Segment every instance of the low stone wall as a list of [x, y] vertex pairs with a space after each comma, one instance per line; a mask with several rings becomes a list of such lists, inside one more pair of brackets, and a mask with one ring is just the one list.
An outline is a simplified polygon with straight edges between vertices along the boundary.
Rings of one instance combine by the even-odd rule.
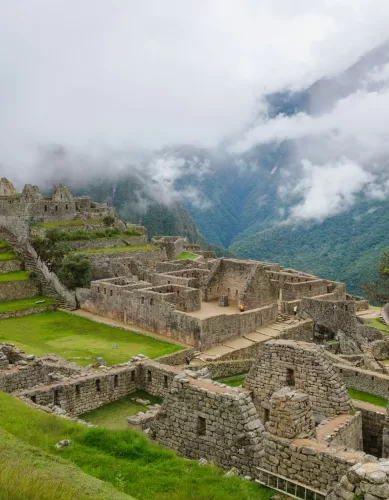
[[21, 264], [19, 260], [15, 259], [14, 260], [2, 261], [0, 261], [0, 274], [4, 274], [17, 271], [21, 269]]
[[54, 384], [49, 387], [38, 387], [24, 392], [18, 395], [29, 399], [35, 403], [42, 406], [47, 406], [51, 404], [62, 408], [70, 416], [77, 416], [106, 404], [136, 391], [137, 387], [137, 372], [140, 368], [136, 366], [121, 368], [115, 368], [108, 371], [85, 376], [76, 380], [65, 381]]
[[[107, 227], [102, 223], [100, 224], [88, 225], [77, 225], [61, 226], [54, 228], [59, 232], [73, 232], [81, 230], [89, 232], [105, 229]], [[38, 237], [42, 237], [41, 238], [45, 237], [46, 232], [51, 229], [49, 229], [31, 226], [30, 229], [30, 238]]]
[[251, 367], [255, 359], [243, 359], [241, 360], [221, 361], [191, 365], [188, 367], [192, 370], [199, 370], [206, 367], [210, 372], [213, 379], [222, 377], [226, 377], [240, 374], [247, 373]]
[[273, 304], [262, 308], [250, 310], [243, 313], [238, 312], [235, 314], [214, 316], [206, 319], [201, 320], [201, 349], [203, 349], [222, 343], [226, 340], [252, 332], [259, 328], [276, 320], [278, 312], [277, 304]]
[[[379, 458], [383, 456], [383, 433], [385, 422], [386, 409], [373, 406], [354, 400], [354, 405], [361, 414], [362, 418], [363, 449], [364, 452], [375, 456]], [[367, 408], [371, 406], [371, 409]]]
[[23, 281], [18, 281], [0, 282], [0, 301], [15, 300], [33, 297], [39, 295], [40, 291], [37, 282], [34, 280], [27, 280]]
[[175, 366], [182, 365], [186, 363], [186, 357], [189, 355], [192, 360], [193, 355], [195, 351], [195, 348], [191, 347], [171, 354], [166, 355], [156, 359], [159, 363], [171, 366]]
[[[304, 439], [297, 439], [291, 440], [284, 438], [275, 436], [266, 432], [263, 439], [264, 450], [261, 467], [274, 473], [309, 486], [325, 494], [331, 487], [335, 486], [348, 471], [350, 467], [354, 465], [357, 459], [362, 460], [366, 455], [362, 452], [339, 452], [335, 453], [333, 449], [317, 442]], [[262, 474], [259, 472], [259, 479]]]
[[354, 416], [349, 416], [347, 421], [343, 422], [337, 427], [327, 436], [325, 436], [324, 440], [334, 447], [339, 446], [345, 446], [349, 449], [359, 450], [363, 450], [362, 429], [362, 414], [358, 411]]
[[349, 365], [336, 364], [334, 367], [341, 375], [344, 383], [347, 387], [370, 393], [381, 397], [388, 398], [389, 394], [389, 375], [379, 373], [365, 370], [360, 368], [347, 366]]
[[19, 311], [6, 312], [0, 313], [0, 319], [5, 319], [17, 317], [23, 317], [28, 315], [35, 314], [49, 310], [54, 310], [58, 307], [54, 304], [50, 304], [45, 306], [39, 307], [31, 307], [31, 308]]
[[72, 368], [72, 364], [67, 363], [67, 367], [60, 364], [40, 363], [33, 361], [22, 367], [19, 366], [5, 371], [0, 372], [0, 390], [4, 392], [10, 393], [28, 388], [33, 387], [39, 384], [48, 384], [53, 382], [49, 375], [52, 373], [59, 373], [63, 375], [68, 376], [81, 373], [82, 367], [77, 367], [76, 365]]
[[139, 374], [138, 386], [150, 394], [154, 396], [164, 397], [170, 390], [173, 380], [176, 375], [182, 373], [182, 369], [171, 366], [162, 364], [148, 360], [148, 361], [142, 364]]

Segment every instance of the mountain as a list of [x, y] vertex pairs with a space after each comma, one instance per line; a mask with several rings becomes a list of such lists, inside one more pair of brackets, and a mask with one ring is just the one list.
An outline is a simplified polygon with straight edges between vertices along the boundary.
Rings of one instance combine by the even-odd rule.
[[157, 235], [179, 235], [185, 237], [188, 242], [199, 244], [204, 248], [215, 252], [217, 256], [236, 257], [232, 252], [213, 243], [208, 243], [197, 228], [193, 220], [184, 207], [177, 202], [173, 202], [169, 205], [156, 202], [147, 192], [142, 182], [129, 175], [123, 175], [114, 180], [98, 180], [82, 188], [72, 187], [73, 191], [79, 195], [87, 195], [99, 202], [105, 202], [114, 207], [123, 220], [132, 223], [139, 223], [147, 227], [149, 237]]

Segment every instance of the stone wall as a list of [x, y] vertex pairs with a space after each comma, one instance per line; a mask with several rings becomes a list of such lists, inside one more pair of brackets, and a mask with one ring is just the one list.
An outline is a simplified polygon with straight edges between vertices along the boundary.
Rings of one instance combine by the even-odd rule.
[[341, 364], [338, 364], [333, 366], [342, 377], [343, 382], [347, 387], [370, 393], [376, 395], [386, 398], [389, 396], [389, 375], [383, 374]]
[[151, 425], [151, 434], [157, 442], [175, 450], [181, 455], [194, 459], [205, 458], [225, 468], [236, 467], [241, 473], [253, 476], [255, 472], [255, 465], [259, 463], [259, 454], [261, 447], [263, 427], [257, 416], [255, 408], [251, 400], [249, 392], [241, 392], [220, 387], [208, 381], [187, 378], [179, 375], [174, 378], [169, 392], [164, 399], [160, 413]]
[[38, 285], [35, 280], [27, 280], [23, 281], [16, 281], [0, 282], [0, 301], [14, 300], [33, 297], [40, 294], [40, 290]]
[[260, 418], [265, 419], [265, 414], [269, 407], [270, 399], [273, 393], [284, 387], [288, 386], [307, 393], [309, 397], [314, 414], [319, 414], [330, 417], [351, 411], [353, 406], [342, 380], [328, 359], [322, 346], [300, 342], [296, 342], [285, 340], [273, 340], [265, 343], [260, 357], [253, 365], [247, 377], [244, 385], [253, 392], [253, 400], [259, 412]]
[[363, 447], [364, 452], [379, 458], [383, 456], [383, 433], [385, 422], [386, 408], [381, 408], [354, 400], [354, 405], [361, 414], [362, 416], [362, 425]]
[[[346, 447], [349, 451], [350, 449], [359, 450], [363, 450], [363, 442], [362, 431], [363, 427], [362, 414], [356, 411], [355, 415], [350, 415], [338, 417], [342, 419], [335, 428], [331, 429], [329, 433], [324, 436], [322, 442], [328, 442], [331, 447]], [[317, 433], [319, 433], [319, 426], [317, 429]], [[323, 426], [326, 428], [328, 424]]]
[[[312, 440], [304, 439], [298, 439], [290, 440], [282, 437], [278, 437], [265, 431], [263, 443], [264, 449], [261, 465], [266, 470], [306, 485], [319, 491], [325, 494], [331, 487], [335, 486], [354, 464], [365, 457], [364, 452], [338, 452], [324, 444], [318, 443]], [[257, 474], [261, 477], [261, 471]]]
[[15, 259], [14, 260], [2, 261], [0, 261], [0, 274], [4, 274], [17, 271], [21, 269], [21, 264], [19, 260]]
[[130, 257], [146, 264], [151, 267], [155, 266], [157, 262], [167, 259], [166, 253], [164, 249], [154, 249], [152, 250], [136, 250], [120, 252], [85, 253], [91, 263], [93, 279], [100, 279], [113, 277], [115, 275], [112, 269], [112, 264], [111, 259], [116, 260], [119, 258], [126, 258]]
[[156, 362], [157, 361], [160, 363], [171, 366], [176, 366], [185, 364], [186, 360], [186, 357], [189, 355], [192, 360], [195, 350], [192, 346], [191, 348], [184, 349], [180, 351], [157, 358]]
[[225, 377], [247, 373], [250, 369], [253, 363], [254, 363], [254, 359], [243, 359], [239, 360], [223, 361], [219, 361], [208, 363], [197, 363], [194, 365], [190, 365], [189, 368], [196, 371], [207, 367], [213, 379], [218, 378]]
[[252, 261], [243, 261], [235, 259], [219, 259], [215, 264], [209, 275], [204, 292], [204, 298], [206, 301], [219, 299], [220, 296], [228, 296], [229, 300], [245, 304], [247, 310], [260, 308], [277, 302], [278, 294], [276, 287], [272, 283], [265, 269], [260, 263]]
[[49, 310], [55, 310], [58, 306], [49, 304], [49, 305], [38, 307], [32, 307], [28, 309], [17, 311], [8, 312], [4, 312], [0, 313], [0, 319], [5, 319], [19, 317], [23, 317], [28, 315], [40, 313]]
[[385, 499], [389, 498], [389, 461], [374, 462], [360, 463], [354, 465], [340, 478], [339, 483], [335, 485], [327, 495], [326, 500], [351, 500], [359, 498], [370, 500]]
[[70, 416], [76, 416], [101, 406], [132, 393], [137, 389], [136, 375], [139, 368], [135, 366], [122, 368], [114, 368], [106, 372], [101, 372], [97, 374], [87, 375], [76, 380], [70, 380], [62, 381], [49, 387], [36, 387], [18, 394], [20, 396], [31, 399], [35, 403], [42, 406], [54, 405], [60, 407]]

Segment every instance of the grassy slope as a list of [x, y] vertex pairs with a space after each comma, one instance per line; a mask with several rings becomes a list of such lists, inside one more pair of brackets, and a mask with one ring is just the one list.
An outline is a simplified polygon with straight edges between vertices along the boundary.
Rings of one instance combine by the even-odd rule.
[[[41, 355], [53, 352], [66, 358], [101, 356], [110, 364], [120, 363], [126, 361], [133, 355], [141, 353], [154, 358], [180, 350], [183, 347], [104, 325], [60, 311], [47, 311], [35, 315], [18, 318], [5, 319], [0, 321], [0, 341], [12, 342], [29, 353]], [[89, 364], [91, 361], [74, 359], [81, 364]], [[113, 344], [117, 344], [118, 348], [112, 349]]]
[[130, 395], [79, 416], [83, 419], [88, 422], [111, 429], [121, 429], [125, 430], [129, 428], [127, 417], [135, 414], [141, 411], [146, 412], [149, 408], [130, 399], [135, 398], [148, 399], [152, 404], [161, 403], [161, 398], [156, 397], [148, 394], [141, 389]]
[[150, 245], [148, 244], [146, 245], [130, 246], [118, 247], [106, 248], [88, 249], [75, 252], [73, 253], [101, 253], [122, 252], [151, 250], [159, 249], [160, 247], [154, 245]]
[[357, 400], [367, 402], [374, 405], [378, 406], [387, 407], [387, 401], [385, 398], [368, 393], [354, 389], [350, 388], [347, 388], [348, 392], [351, 398]]
[[364, 324], [368, 326], [371, 326], [379, 330], [384, 333], [388, 334], [389, 332], [389, 326], [382, 323], [377, 319], [366, 319], [365, 321], [364, 319]]
[[108, 498], [114, 500], [130, 500], [132, 497], [118, 491], [112, 486], [86, 474], [76, 466], [66, 461], [42, 451], [37, 447], [29, 445], [11, 434], [0, 428], [0, 500], [71, 500], [75, 499], [82, 500], [104, 500]]
[[0, 282], [21, 281], [25, 281], [29, 279], [29, 274], [25, 271], [17, 271], [9, 273], [1, 274], [0, 275]]
[[[123, 431], [98, 428], [90, 429], [31, 408], [7, 394], [0, 393], [0, 427], [27, 443], [32, 444], [41, 450], [70, 461], [87, 473], [120, 488], [123, 492], [133, 496], [138, 500], [265, 500], [275, 493], [254, 483], [235, 478], [224, 478], [224, 471], [212, 466], [200, 466], [196, 463], [177, 457], [173, 452], [148, 442], [143, 434], [132, 430]], [[53, 447], [60, 439], [70, 439], [72, 446], [57, 450]]]
[[[43, 296], [35, 296], [31, 298], [22, 299], [18, 300], [13, 300], [0, 302], [0, 313], [7, 312], [19, 311], [29, 309], [33, 307], [44, 307], [49, 304], [55, 304], [56, 300], [55, 299]], [[39, 305], [35, 302], [45, 301]]]
[[199, 256], [198, 255], [191, 252], [190, 252], [185, 251], [176, 257], [176, 260], [195, 259]]

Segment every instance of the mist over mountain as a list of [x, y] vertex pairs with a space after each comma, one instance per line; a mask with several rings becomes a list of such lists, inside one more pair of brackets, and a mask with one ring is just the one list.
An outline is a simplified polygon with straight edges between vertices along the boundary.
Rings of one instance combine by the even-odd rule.
[[380, 250], [388, 243], [384, 227], [389, 185], [388, 155], [389, 151], [389, 49], [387, 27], [389, 4], [382, 0], [302, 1], [276, 0], [234, 2], [229, 0], [186, 2], [146, 0], [139, 3], [118, 0], [111, 4], [98, 0], [70, 1], [31, 0], [21, 9], [16, 2], [3, 1], [0, 19], [0, 63], [2, 76], [0, 94], [0, 175], [10, 177], [19, 188], [27, 181], [48, 188], [55, 182], [65, 181], [79, 192], [101, 190], [101, 199], [109, 199], [127, 219], [147, 220], [151, 231], [182, 232], [196, 239], [196, 230], [184, 212], [176, 217], [183, 205], [207, 240], [249, 258], [277, 260], [337, 279], [346, 279], [353, 287], [374, 269]]

